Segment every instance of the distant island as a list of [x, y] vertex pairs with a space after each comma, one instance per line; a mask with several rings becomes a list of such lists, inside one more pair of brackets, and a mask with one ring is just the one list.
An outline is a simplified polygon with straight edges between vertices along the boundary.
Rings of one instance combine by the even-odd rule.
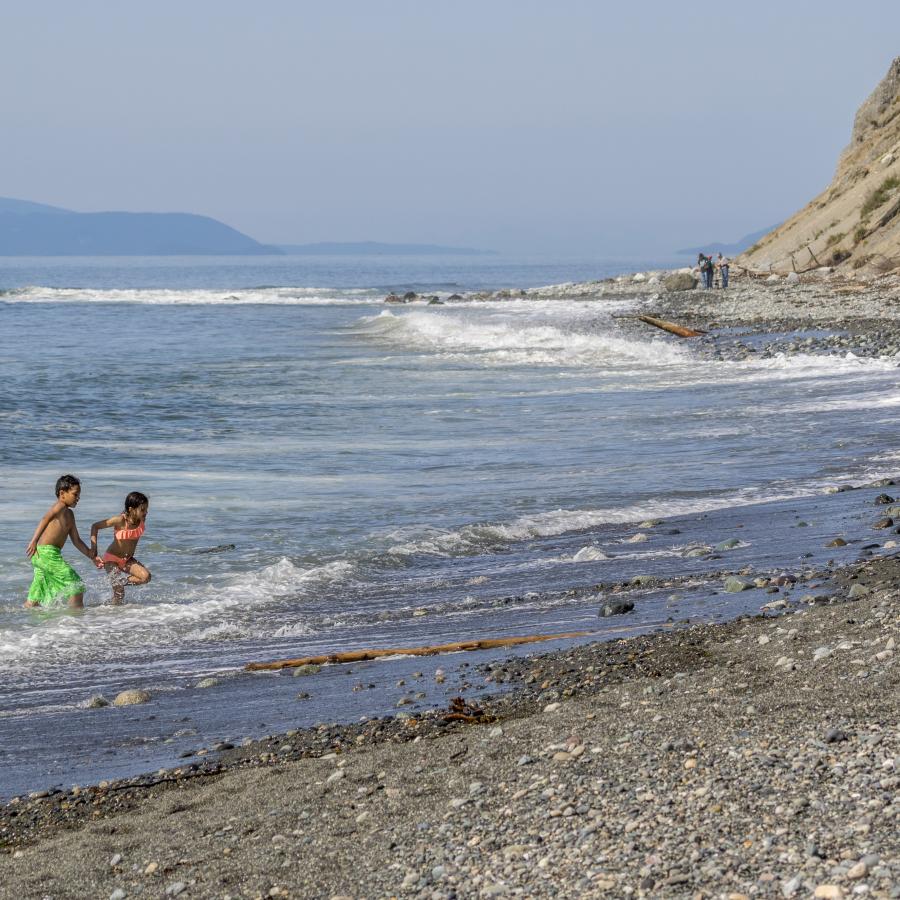
[[779, 226], [774, 226], [746, 235], [733, 243], [710, 242], [704, 245], [676, 250], [676, 255], [695, 255], [701, 253], [722, 253], [726, 255], [738, 255], [757, 243], [763, 237]]
[[265, 245], [213, 218], [187, 213], [108, 212], [84, 213], [30, 201], [0, 197], [0, 256], [265, 255], [367, 255], [372, 256], [405, 255], [417, 256], [434, 255], [493, 255], [493, 251], [442, 245], [371, 242], [324, 242], [301, 244]]
[[494, 255], [494, 251], [426, 244], [400, 244], [367, 241], [363, 242], [323, 242], [294, 245], [277, 245], [279, 250], [289, 255]]
[[86, 213], [10, 198], [0, 198], [0, 256], [99, 256], [164, 255], [247, 255], [282, 254], [278, 248], [262, 244], [225, 224], [209, 217], [185, 213], [104, 212]]

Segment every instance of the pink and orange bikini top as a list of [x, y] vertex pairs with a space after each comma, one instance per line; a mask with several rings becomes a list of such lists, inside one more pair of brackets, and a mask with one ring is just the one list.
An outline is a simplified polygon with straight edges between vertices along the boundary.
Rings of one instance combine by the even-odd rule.
[[116, 540], [137, 540], [144, 534], [145, 528], [145, 522], [141, 522], [139, 526], [130, 529], [126, 528], [119, 530], [115, 530], [114, 535]]

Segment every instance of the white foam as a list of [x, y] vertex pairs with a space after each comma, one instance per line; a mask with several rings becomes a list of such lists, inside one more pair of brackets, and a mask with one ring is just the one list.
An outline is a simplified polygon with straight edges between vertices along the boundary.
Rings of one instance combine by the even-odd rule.
[[307, 287], [278, 287], [229, 290], [191, 289], [125, 289], [59, 288], [32, 286], [0, 293], [0, 301], [11, 303], [64, 303], [174, 305], [241, 305], [254, 304], [277, 305], [360, 305], [382, 300], [382, 294], [365, 289], [338, 289]]
[[591, 545], [583, 548], [576, 553], [571, 559], [572, 562], [579, 563], [589, 561], [605, 560], [609, 559], [608, 555], [599, 548]]
[[101, 606], [89, 608], [76, 617], [62, 612], [56, 616], [41, 614], [35, 627], [0, 630], [0, 665], [9, 666], [31, 663], [45, 665], [61, 664], [79, 659], [118, 659], [128, 653], [140, 653], [149, 643], [158, 648], [183, 643], [186, 632], [199, 641], [237, 639], [261, 634], [253, 625], [253, 617], [266, 607], [285, 602], [286, 597], [302, 596], [313, 588], [347, 579], [354, 570], [353, 564], [343, 560], [303, 569], [285, 558], [261, 569], [229, 577], [221, 583], [206, 584], [180, 593], [176, 598], [148, 604], [129, 603], [121, 607]]
[[467, 358], [486, 365], [599, 366], [644, 364], [649, 366], [670, 365], [684, 362], [687, 357], [683, 347], [660, 340], [633, 340], [609, 331], [586, 331], [585, 324], [572, 316], [572, 310], [562, 306], [538, 307], [528, 308], [529, 315], [503, 315], [487, 315], [480, 309], [473, 314], [468, 310], [417, 311], [398, 313], [386, 310], [377, 316], [364, 319], [361, 324], [368, 335], [381, 341], [438, 354], [444, 358]]
[[[559, 509], [520, 517], [507, 523], [478, 523], [451, 530], [428, 526], [400, 529], [387, 535], [387, 540], [401, 538], [400, 542], [393, 543], [387, 552], [401, 557], [419, 554], [441, 556], [466, 555], [505, 545], [509, 543], [591, 529], [604, 525], [634, 524], [649, 519], [669, 519], [681, 516], [819, 495], [830, 486], [859, 481], [859, 476], [842, 478], [837, 477], [824, 481], [812, 481], [780, 486], [773, 485], [739, 491], [725, 496], [685, 499], [652, 500], [621, 507], [609, 507], [597, 509]], [[873, 469], [865, 477], [876, 478], [891, 473]], [[623, 558], [624, 554], [617, 553], [615, 558]]]

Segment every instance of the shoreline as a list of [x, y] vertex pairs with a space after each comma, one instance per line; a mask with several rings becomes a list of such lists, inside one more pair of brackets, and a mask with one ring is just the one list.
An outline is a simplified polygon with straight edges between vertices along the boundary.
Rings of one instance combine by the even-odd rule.
[[[786, 616], [778, 608], [720, 624], [678, 625], [669, 631], [514, 656], [479, 665], [442, 656], [418, 661], [417, 667], [456, 668], [474, 683], [487, 678], [503, 693], [468, 701], [463, 711], [475, 721], [445, 720], [446, 709], [287, 732], [240, 747], [223, 747], [175, 770], [66, 791], [42, 791], [0, 807], [0, 897], [112, 895], [255, 896], [533, 896], [552, 891], [558, 896], [723, 897], [900, 896], [898, 691], [897, 644], [900, 639], [900, 559], [868, 522], [849, 541], [879, 542], [878, 555], [815, 573], [806, 602]], [[737, 278], [727, 291], [664, 293], [643, 283], [610, 278], [585, 299], [635, 295], [645, 309], [711, 332], [690, 345], [715, 358], [739, 359], [778, 353], [840, 353], [893, 358], [900, 350], [900, 328], [895, 322], [900, 280], [889, 275], [852, 294], [866, 314], [850, 316], [825, 276], [816, 280], [769, 283]], [[853, 583], [869, 584], [870, 592], [847, 597]], [[827, 333], [797, 338], [792, 334], [812, 327]]]
[[[820, 887], [819, 896], [845, 896], [862, 883], [872, 897], [895, 897], [900, 889], [900, 844], [897, 840], [900, 696], [896, 646], [900, 638], [900, 558], [895, 550], [818, 573], [800, 607], [786, 615], [776, 608], [733, 620], [513, 657], [474, 668], [510, 690], [490, 698], [467, 699], [462, 712], [472, 720], [446, 719], [447, 710], [287, 732], [165, 773], [25, 799], [0, 807], [0, 884], [17, 884], [16, 896], [83, 896], [64, 887], [73, 870], [92, 895], [159, 893], [175, 884], [187, 896], [379, 896], [423, 892], [427, 896], [534, 896], [554, 885], [559, 896], [595, 895], [652, 897], [809, 896]], [[44, 859], [51, 857], [66, 879], [48, 874]], [[444, 656], [418, 665], [451, 665]]]

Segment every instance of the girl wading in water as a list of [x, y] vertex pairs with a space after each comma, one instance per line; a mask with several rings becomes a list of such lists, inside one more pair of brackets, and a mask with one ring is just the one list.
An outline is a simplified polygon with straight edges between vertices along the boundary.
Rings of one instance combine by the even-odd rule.
[[105, 570], [109, 574], [113, 592], [112, 603], [116, 605], [123, 603], [125, 585], [141, 585], [151, 582], [151, 572], [133, 557], [138, 543], [145, 530], [145, 523], [150, 500], [142, 493], [135, 491], [128, 494], [125, 500], [123, 513], [94, 523], [91, 528], [91, 549], [96, 552], [98, 531], [107, 528], [114, 528], [114, 539], [107, 549], [102, 558]]

